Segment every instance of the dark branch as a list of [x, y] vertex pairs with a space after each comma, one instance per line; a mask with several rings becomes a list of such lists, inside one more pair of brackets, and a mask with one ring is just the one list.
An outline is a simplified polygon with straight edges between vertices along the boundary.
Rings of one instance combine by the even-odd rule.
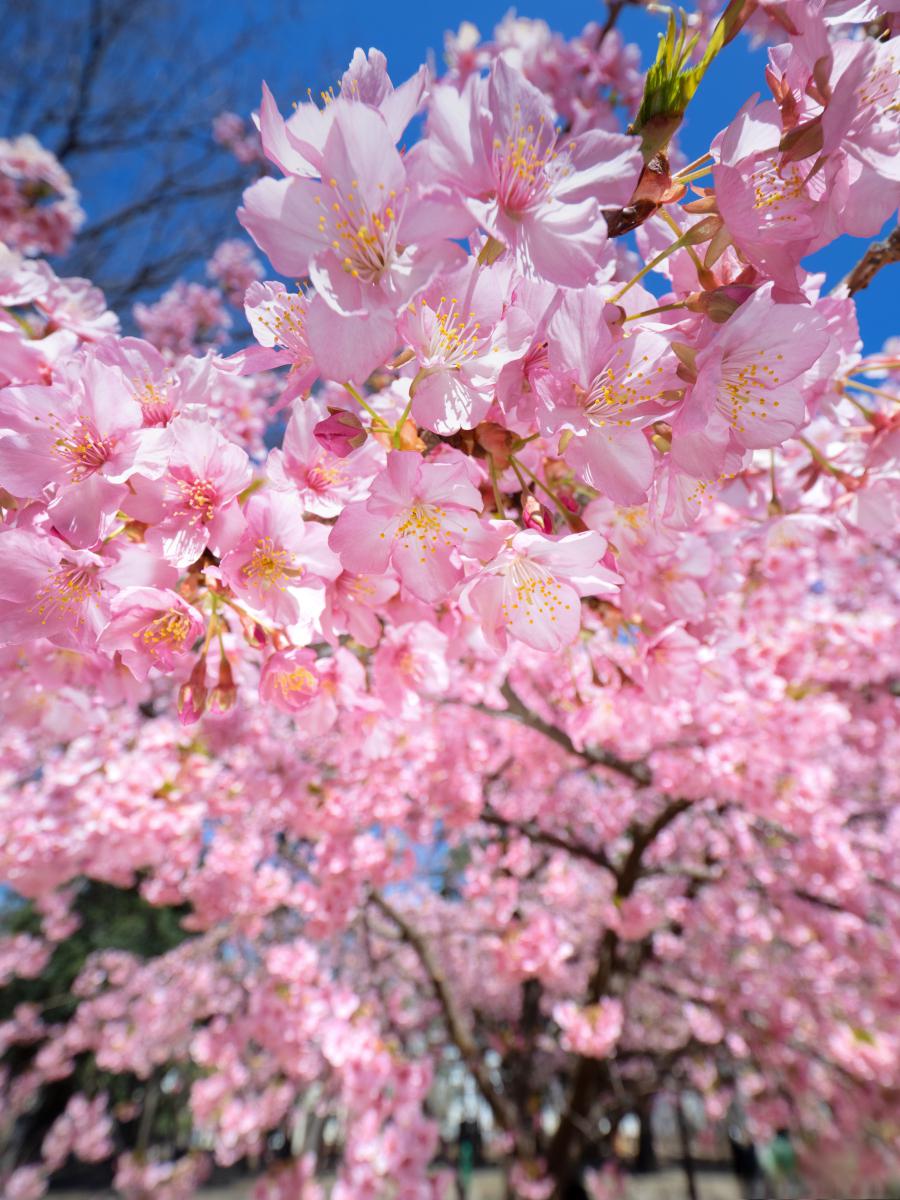
[[846, 286], [850, 297], [869, 286], [876, 274], [885, 266], [891, 263], [900, 261], [900, 225], [884, 241], [872, 243], [860, 261], [846, 277], [843, 282]]
[[522, 836], [534, 843], [544, 845], [564, 851], [573, 857], [580, 858], [612, 872], [613, 868], [603, 848], [595, 848], [579, 840], [554, 833], [539, 826], [534, 821], [518, 822], [505, 818], [488, 804], [482, 811], [480, 819], [486, 823]]
[[441, 1009], [447, 1031], [499, 1125], [508, 1132], [516, 1133], [516, 1115], [507, 1098], [499, 1092], [489, 1074], [482, 1054], [457, 1005], [446, 978], [427, 941], [415, 927], [379, 893], [372, 891], [372, 902], [396, 927], [407, 944], [414, 950], [425, 973]]
[[593, 765], [607, 768], [627, 778], [638, 786], [649, 786], [652, 781], [652, 774], [646, 762], [622, 759], [612, 751], [590, 747], [579, 750], [565, 731], [544, 721], [539, 715], [528, 709], [506, 680], [500, 690], [507, 703], [507, 709], [495, 709], [481, 705], [472, 706], [478, 711], [494, 716], [513, 719], [550, 739], [568, 753]]

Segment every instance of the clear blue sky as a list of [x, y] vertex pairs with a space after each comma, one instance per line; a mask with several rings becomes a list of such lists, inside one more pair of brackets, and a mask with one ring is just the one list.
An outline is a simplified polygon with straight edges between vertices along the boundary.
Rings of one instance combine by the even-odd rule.
[[[463, 20], [474, 21], [486, 38], [511, 6], [504, 0], [449, 0], [438, 6], [423, 0], [387, 0], [377, 5], [365, 0], [302, 0], [296, 19], [284, 28], [273, 20], [271, 40], [266, 39], [249, 64], [249, 76], [239, 81], [248, 109], [258, 104], [258, 80], [251, 77], [254, 69], [272, 85], [284, 110], [292, 100], [304, 98], [307, 86], [315, 92], [337, 80], [356, 46], [378, 46], [386, 55], [395, 83], [408, 76], [431, 53], [438, 65], [442, 64], [444, 30], [457, 28]], [[764, 77], [766, 49], [751, 50], [749, 40], [743, 35], [725, 49], [708, 74], [693, 102], [679, 141], [690, 159], [706, 151], [711, 138], [730, 121], [742, 104], [754, 91], [768, 95]], [[900, 272], [900, 266], [883, 270], [871, 287], [857, 297], [862, 332], [868, 349], [875, 349], [894, 331]], [[566, 37], [578, 33], [588, 21], [604, 19], [605, 5], [586, 0], [546, 0], [539, 4], [520, 5], [517, 11], [521, 16], [542, 17]], [[807, 267], [825, 271], [829, 288], [859, 260], [868, 242], [846, 237], [813, 258]], [[628, 38], [641, 45], [644, 65], [652, 61], [663, 17], [627, 7], [621, 14], [619, 25]], [[210, 11], [220, 36], [228, 32], [229, 23], [248, 11], [245, 0], [215, 4]]]

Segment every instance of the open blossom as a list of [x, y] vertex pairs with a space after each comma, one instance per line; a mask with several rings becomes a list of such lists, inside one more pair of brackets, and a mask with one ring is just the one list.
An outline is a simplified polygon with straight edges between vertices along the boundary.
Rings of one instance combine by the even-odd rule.
[[595, 278], [608, 234], [600, 206], [617, 207], [629, 201], [642, 164], [637, 140], [595, 129], [573, 138], [557, 131], [553, 110], [542, 93], [501, 57], [494, 62], [488, 79], [472, 75], [460, 91], [448, 84], [437, 87], [430, 107], [427, 138], [421, 151], [423, 175], [431, 168], [455, 187], [470, 220], [511, 250], [523, 271], [568, 286], [581, 286]]
[[204, 631], [205, 623], [200, 613], [171, 590], [137, 586], [124, 588], [116, 594], [110, 605], [110, 618], [100, 638], [100, 647], [110, 653], [118, 653], [135, 678], [144, 680], [152, 668], [171, 674], [193, 649], [194, 644]]
[[609, 326], [610, 310], [598, 288], [568, 293], [547, 325], [551, 371], [540, 377], [536, 386], [540, 399], [538, 413], [542, 428], [549, 436], [570, 429], [575, 434], [566, 451], [567, 459], [588, 483], [622, 505], [642, 502], [653, 477], [653, 453], [643, 428], [667, 414], [681, 394], [681, 385], [674, 373], [670, 345], [663, 335], [646, 329], [626, 337]]
[[429, 622], [416, 622], [387, 630], [376, 651], [373, 661], [373, 682], [375, 694], [392, 710], [399, 711], [417, 696], [440, 695], [449, 684], [450, 676], [447, 664], [447, 636]]
[[298, 277], [308, 275], [317, 289], [306, 316], [306, 338], [320, 373], [327, 379], [362, 380], [391, 354], [396, 342], [395, 319], [397, 312], [436, 271], [462, 255], [439, 231], [410, 230], [406, 165], [395, 147], [393, 136], [379, 112], [367, 105], [338, 102], [321, 154], [321, 178], [261, 179], [247, 191], [238, 218], [279, 271]]
[[527, 312], [509, 304], [510, 275], [500, 264], [487, 270], [471, 264], [450, 275], [436, 280], [407, 309], [397, 326], [402, 338], [415, 352], [417, 371], [409, 392], [413, 395], [412, 414], [419, 424], [442, 435], [474, 427], [485, 419], [493, 401], [496, 381], [504, 365], [524, 350], [533, 329]]
[[[487, 641], [501, 650], [505, 648], [505, 635], [509, 634], [537, 650], [555, 652], [575, 641], [581, 626], [581, 596], [616, 593], [621, 582], [620, 577], [600, 563], [606, 551], [606, 542], [599, 534], [589, 531], [551, 538], [533, 530], [514, 531], [501, 526], [494, 532], [502, 540], [496, 552], [481, 572], [466, 582], [461, 601], [480, 619]], [[479, 540], [486, 544], [490, 537], [484, 534]]]
[[325, 604], [325, 581], [334, 579], [342, 569], [336, 556], [328, 547], [328, 530], [317, 522], [304, 522], [301, 505], [292, 494], [273, 492], [251, 496], [244, 510], [245, 527], [237, 544], [224, 555], [221, 564], [222, 576], [239, 597], [280, 624], [291, 626], [303, 616], [307, 621], [319, 616]]
[[327, 732], [337, 722], [340, 704], [357, 705], [365, 671], [355, 656], [340, 648], [330, 657], [317, 659], [314, 651], [304, 648], [275, 651], [264, 663], [260, 677], [260, 696], [288, 714], [301, 714], [300, 727], [306, 736], [318, 736]]
[[731, 447], [739, 454], [747, 450], [779, 445], [798, 430], [805, 419], [805, 402], [799, 379], [828, 347], [828, 336], [824, 321], [810, 306], [773, 304], [771, 283], [756, 291], [696, 355], [697, 379], [673, 422], [673, 459], [685, 470], [700, 477], [717, 477]]
[[336, 642], [340, 633], [347, 633], [359, 644], [369, 647], [375, 646], [382, 634], [382, 624], [378, 614], [387, 601], [398, 593], [399, 583], [391, 571], [378, 575], [356, 575], [343, 570], [327, 591], [326, 606], [321, 618], [323, 633], [330, 642]]
[[295, 397], [307, 394], [319, 374], [306, 338], [305, 326], [310, 299], [301, 292], [290, 293], [280, 282], [254, 282], [248, 286], [244, 300], [245, 313], [257, 342], [234, 356], [245, 373], [286, 365], [290, 367], [288, 382], [279, 399], [278, 408], [286, 407]]
[[72, 544], [90, 548], [112, 523], [112, 515], [127, 492], [126, 481], [132, 473], [156, 474], [164, 465], [157, 446], [142, 432], [142, 413], [121, 372], [95, 358], [87, 360], [68, 382], [63, 378], [58, 387], [30, 386], [0, 390], [0, 476], [7, 491], [22, 499], [47, 498], [53, 524]]
[[369, 483], [385, 459], [383, 449], [371, 438], [362, 446], [348, 455], [337, 455], [328, 450], [316, 435], [316, 428], [327, 415], [327, 410], [316, 397], [306, 401], [295, 402], [281, 448], [270, 452], [267, 468], [272, 487], [296, 495], [304, 512], [326, 519], [338, 516], [346, 504], [366, 494]]
[[148, 544], [158, 547], [163, 557], [174, 566], [187, 567], [197, 559], [209, 543], [219, 550], [230, 532], [240, 526], [241, 516], [235, 497], [250, 483], [252, 471], [245, 451], [227, 440], [210, 424], [180, 418], [169, 426], [169, 457], [166, 471], [159, 480], [134, 480], [134, 494], [123, 504], [129, 515], [151, 526], [147, 533]]
[[325, 176], [322, 167], [324, 146], [337, 113], [349, 104], [365, 105], [379, 111], [395, 143], [399, 140], [422, 101], [427, 75], [424, 67], [395, 89], [387, 72], [387, 59], [381, 51], [371, 47], [367, 53], [357, 47], [347, 70], [342, 77], [338, 96], [323, 92], [324, 107], [319, 107], [313, 100], [294, 106], [294, 111], [287, 120], [282, 117], [272, 94], [264, 82], [258, 120], [262, 146], [266, 155], [284, 174], [302, 177]]
[[782, 133], [778, 106], [771, 101], [742, 111], [717, 140], [718, 161], [714, 168], [717, 205], [731, 236], [747, 260], [777, 282], [789, 299], [797, 296], [800, 277], [800, 259], [834, 236], [840, 211], [846, 203], [847, 179], [834, 160], [826, 160], [821, 170], [812, 173], [808, 163], [787, 161], [778, 148]]
[[482, 508], [480, 493], [470, 481], [464, 461], [424, 462], [417, 453], [394, 451], [389, 454], [386, 468], [373, 482], [369, 499], [346, 505], [331, 533], [330, 546], [337, 552], [345, 569], [358, 574], [381, 574], [391, 562], [405, 587], [421, 600], [434, 602], [445, 598], [463, 575], [455, 550], [477, 523], [476, 513]]
[[93, 645], [106, 622], [107, 600], [103, 586], [103, 560], [91, 552], [69, 548], [62, 540], [24, 529], [0, 530], [0, 643], [14, 643], [37, 637], [45, 637], [62, 646]]

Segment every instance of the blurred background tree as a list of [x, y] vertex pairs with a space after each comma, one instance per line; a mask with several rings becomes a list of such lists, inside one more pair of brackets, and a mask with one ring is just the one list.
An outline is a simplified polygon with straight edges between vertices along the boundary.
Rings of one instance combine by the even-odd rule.
[[[189, 937], [180, 924], [188, 907], [157, 907], [142, 899], [137, 886], [127, 889], [92, 880], [83, 880], [78, 886], [72, 910], [81, 922], [77, 929], [56, 946], [43, 971], [34, 978], [14, 978], [0, 989], [0, 1025], [11, 1018], [18, 1005], [33, 1004], [47, 1023], [64, 1023], [72, 1017], [79, 1003], [71, 987], [91, 956], [103, 950], [123, 951], [145, 960], [164, 954]], [[191, 1121], [186, 1109], [188, 1081], [181, 1065], [176, 1073], [159, 1068], [146, 1081], [128, 1073], [104, 1071], [90, 1054], [78, 1055], [75, 1072], [42, 1087], [39, 1102], [16, 1122], [0, 1160], [0, 1167], [38, 1156], [44, 1136], [75, 1093], [107, 1093], [117, 1122], [118, 1150], [133, 1149], [159, 1143], [175, 1144], [189, 1136]], [[40, 935], [42, 917], [33, 904], [8, 893], [0, 899], [0, 936], [21, 934]], [[112, 1165], [75, 1164], [56, 1178], [58, 1182], [108, 1181]], [[25, 1071], [43, 1041], [30, 1045], [14, 1044], [3, 1058], [3, 1065], [14, 1077]]]
[[[282, 36], [298, 36], [302, 17], [295, 0], [277, 0], [264, 6], [210, 4], [203, 0], [184, 5], [172, 0], [77, 0], [63, 7], [48, 0], [35, 0], [27, 4], [7, 4], [0, 27], [0, 53], [6, 63], [19, 65], [0, 74], [0, 137], [31, 133], [58, 156], [80, 192], [88, 218], [64, 264], [63, 274], [89, 277], [105, 291], [111, 307], [123, 313], [136, 300], [154, 296], [180, 275], [195, 275], [220, 240], [238, 233], [234, 213], [244, 187], [265, 168], [257, 161], [242, 162], [213, 138], [213, 121], [225, 111], [247, 117], [258, 102], [261, 46], [283, 47]], [[296, 60], [278, 51], [284, 73], [296, 71]]]

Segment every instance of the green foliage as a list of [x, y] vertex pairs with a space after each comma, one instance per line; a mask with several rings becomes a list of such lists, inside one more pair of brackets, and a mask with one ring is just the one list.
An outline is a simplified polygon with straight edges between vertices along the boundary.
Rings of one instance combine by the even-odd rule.
[[641, 105], [630, 132], [641, 135], [644, 158], [648, 161], [665, 148], [680, 125], [686, 110], [709, 66], [719, 52], [738, 32], [746, 19], [746, 0], [730, 0], [714, 29], [700, 61], [693, 66], [688, 66], [691, 55], [698, 43], [699, 35], [688, 39], [684, 15], [677, 23], [674, 12], [670, 12], [666, 34], [660, 40], [656, 59], [647, 72]]
[[[126, 889], [86, 879], [78, 887], [73, 907], [82, 924], [55, 949], [43, 972], [34, 979], [15, 979], [0, 991], [0, 1021], [9, 1018], [20, 1003], [35, 1004], [50, 1023], [69, 1021], [78, 1006], [71, 987], [91, 954], [104, 950], [121, 950], [146, 960], [169, 952], [188, 937], [181, 924], [188, 907], [155, 907], [142, 898], [136, 886]], [[112, 1110], [124, 1102], [134, 1102], [146, 1118], [120, 1125], [118, 1138], [120, 1147], [163, 1141], [173, 1145], [186, 1142], [191, 1124], [184, 1104], [189, 1081], [180, 1070], [177, 1079], [172, 1072], [164, 1089], [160, 1086], [166, 1072], [163, 1066], [146, 1082], [128, 1073], [109, 1073], [100, 1068], [91, 1054], [78, 1055], [72, 1075], [44, 1086], [38, 1102], [16, 1126], [14, 1152], [18, 1162], [31, 1161], [38, 1153], [43, 1136], [76, 1090], [91, 1095], [107, 1092]], [[41, 915], [32, 903], [11, 894], [0, 898], [0, 934], [25, 933], [40, 936]], [[38, 1047], [30, 1044], [12, 1046], [3, 1061], [14, 1075], [24, 1070]]]
[[[0, 992], [0, 1020], [7, 1020], [18, 1003], [27, 1002], [48, 1008], [48, 1016], [56, 1021], [69, 1019], [77, 1005], [71, 995], [71, 987], [89, 955], [99, 950], [112, 949], [130, 952], [142, 958], [154, 957], [172, 949], [187, 937], [180, 924], [188, 909], [155, 907], [142, 898], [137, 888], [123, 889], [89, 879], [79, 886], [73, 909], [81, 921], [80, 927], [56, 947], [44, 971], [36, 979], [15, 979]], [[0, 909], [0, 934], [28, 933], [36, 936], [40, 934], [40, 914], [31, 903], [10, 897]]]

